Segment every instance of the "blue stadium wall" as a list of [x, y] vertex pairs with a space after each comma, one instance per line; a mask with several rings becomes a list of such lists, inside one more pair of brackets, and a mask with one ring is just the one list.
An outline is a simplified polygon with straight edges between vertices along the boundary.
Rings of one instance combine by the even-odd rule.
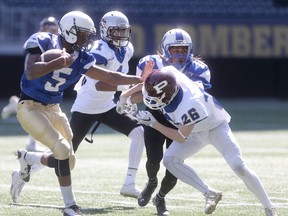
[[[231, 98], [242, 97], [264, 97], [287, 98], [288, 94], [287, 84], [288, 80], [288, 32], [287, 17], [266, 16], [254, 17], [237, 17], [230, 18], [226, 16], [216, 18], [207, 16], [188, 18], [183, 17], [175, 19], [171, 18], [151, 17], [135, 17], [129, 16], [132, 26], [132, 39], [135, 49], [135, 57], [130, 61], [131, 74], [135, 73], [135, 68], [139, 59], [148, 54], [155, 54], [159, 47], [163, 35], [167, 30], [179, 27], [184, 29], [191, 35], [193, 42], [193, 52], [195, 56], [201, 56], [210, 68], [212, 77], [211, 82], [213, 86], [210, 92], [219, 97], [227, 97]], [[0, 98], [6, 98], [13, 94], [20, 94], [19, 81], [23, 70], [24, 60], [23, 55], [7, 55], [0, 55], [1, 73]], [[65, 92], [65, 97], [75, 97], [72, 87]], [[99, 20], [101, 17], [93, 17], [94, 20]], [[98, 31], [97, 23], [95, 22]]]

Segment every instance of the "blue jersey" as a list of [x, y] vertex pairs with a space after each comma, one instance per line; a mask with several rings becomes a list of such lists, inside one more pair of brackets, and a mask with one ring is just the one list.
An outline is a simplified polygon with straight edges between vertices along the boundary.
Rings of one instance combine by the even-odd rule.
[[[205, 90], [210, 89], [212, 86], [210, 82], [211, 75], [208, 66], [203, 62], [195, 58], [191, 58], [187, 64], [180, 71], [184, 74], [190, 79], [195, 82], [200, 82], [202, 83]], [[149, 59], [153, 60], [155, 64], [153, 69], [161, 69], [161, 68], [169, 65], [165, 60], [158, 55], [148, 55], [140, 59], [136, 69], [136, 75], [141, 76], [143, 70], [145, 65]]]
[[[71, 66], [69, 67], [53, 71], [41, 77], [32, 80], [28, 80], [26, 76], [26, 67], [21, 79], [21, 91], [28, 96], [42, 103], [47, 104], [53, 104], [62, 102], [63, 94], [64, 90], [68, 88], [71, 85], [78, 81], [82, 74], [86, 73], [89, 68], [95, 64], [95, 60], [93, 56], [84, 50], [78, 52], [74, 51], [75, 60]], [[23, 48], [29, 52], [29, 49], [35, 48], [39, 47], [42, 53], [48, 50], [53, 49], [64, 49], [60, 39], [61, 36], [54, 35], [50, 33], [40, 32], [34, 34], [26, 41]]]

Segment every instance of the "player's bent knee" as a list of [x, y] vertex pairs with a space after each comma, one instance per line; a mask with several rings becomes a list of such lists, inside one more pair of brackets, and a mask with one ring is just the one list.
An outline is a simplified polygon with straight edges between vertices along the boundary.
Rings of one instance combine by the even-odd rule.
[[142, 126], [139, 126], [135, 128], [129, 133], [128, 137], [131, 139], [139, 139], [139, 137], [143, 137], [144, 135], [144, 130]]
[[234, 170], [234, 171], [238, 176], [243, 177], [245, 176], [247, 171], [249, 170], [247, 168], [243, 163], [242, 166], [240, 166], [235, 169]]
[[69, 161], [70, 170], [73, 170], [75, 166], [76, 162], [76, 158], [75, 154], [71, 155], [70, 154]]
[[169, 168], [173, 166], [174, 157], [172, 156], [165, 156], [164, 154], [163, 160], [163, 164], [169, 171]]
[[71, 153], [71, 146], [68, 142], [68, 141], [64, 139], [60, 139], [60, 142], [56, 144], [53, 150], [54, 155], [56, 159], [61, 160], [63, 160], [68, 159]]

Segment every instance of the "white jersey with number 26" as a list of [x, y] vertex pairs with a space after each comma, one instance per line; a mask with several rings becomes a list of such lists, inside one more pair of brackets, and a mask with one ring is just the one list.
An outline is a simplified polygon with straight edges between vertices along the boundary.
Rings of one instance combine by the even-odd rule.
[[162, 111], [165, 116], [170, 122], [176, 126], [183, 125], [195, 125], [192, 132], [198, 132], [211, 130], [219, 125], [224, 122], [230, 122], [230, 116], [216, 99], [212, 96], [201, 89], [186, 76], [182, 73], [173, 67], [168, 66], [169, 70], [173, 70], [176, 76], [179, 87], [179, 91], [175, 97], [170, 104], [163, 108]]

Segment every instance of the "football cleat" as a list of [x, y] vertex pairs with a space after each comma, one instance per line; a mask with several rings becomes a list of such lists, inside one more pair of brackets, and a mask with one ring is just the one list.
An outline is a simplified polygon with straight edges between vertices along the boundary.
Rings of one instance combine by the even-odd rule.
[[124, 184], [121, 189], [120, 192], [121, 195], [125, 197], [130, 197], [135, 198], [137, 199], [140, 194], [141, 191], [136, 187], [134, 183], [127, 185]]
[[23, 179], [20, 176], [20, 171], [16, 170], [12, 172], [12, 181], [10, 189], [10, 194], [14, 203], [17, 203], [19, 197], [23, 187], [24, 187], [25, 183]]
[[26, 163], [25, 158], [24, 158], [27, 152], [25, 149], [19, 149], [16, 154], [17, 154], [18, 159], [20, 163], [20, 176], [25, 182], [29, 182], [30, 178], [30, 172], [31, 166]]
[[265, 208], [265, 210], [266, 216], [277, 216], [277, 215], [275, 207], [269, 207]]
[[211, 214], [215, 209], [218, 203], [222, 198], [222, 193], [221, 191], [213, 190], [209, 190], [205, 195], [205, 201], [206, 199], [205, 208], [205, 214]]
[[153, 205], [156, 206], [157, 211], [158, 215], [159, 216], [169, 216], [169, 213], [166, 207], [166, 203], [164, 198], [158, 198], [157, 194], [152, 200]]
[[76, 205], [69, 206], [71, 207], [66, 207], [63, 212], [63, 215], [66, 216], [80, 216], [82, 215], [80, 209], [80, 207], [79, 206], [75, 204]]
[[150, 200], [151, 197], [157, 186], [157, 183], [159, 182], [155, 181], [157, 182], [152, 184], [148, 182], [143, 190], [140, 194], [138, 198], [138, 205], [142, 207], [146, 206]]
[[7, 118], [11, 115], [16, 113], [17, 105], [17, 104], [19, 100], [20, 99], [16, 96], [14, 95], [10, 97], [9, 102], [3, 109], [1, 113], [1, 115], [2, 119], [6, 119]]

